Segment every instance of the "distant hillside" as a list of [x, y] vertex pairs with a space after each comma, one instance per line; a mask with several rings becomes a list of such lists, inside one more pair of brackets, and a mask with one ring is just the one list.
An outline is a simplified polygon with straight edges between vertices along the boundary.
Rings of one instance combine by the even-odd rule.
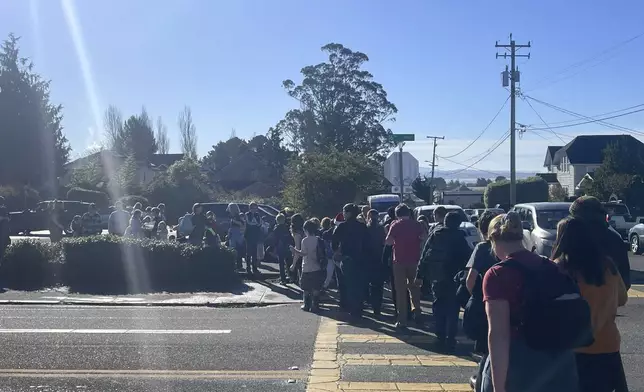
[[[496, 175], [488, 171], [472, 170], [464, 170], [452, 175], [455, 171], [447, 171], [435, 170], [435, 177], [441, 177], [448, 181], [450, 180], [469, 181], [474, 181], [478, 178], [486, 178], [493, 179], [500, 175], [509, 178], [510, 176], [510, 171], [493, 171]], [[535, 175], [535, 172], [517, 172], [517, 178], [522, 179], [530, 177]], [[421, 167], [419, 170], [421, 175], [431, 175], [431, 168]]]

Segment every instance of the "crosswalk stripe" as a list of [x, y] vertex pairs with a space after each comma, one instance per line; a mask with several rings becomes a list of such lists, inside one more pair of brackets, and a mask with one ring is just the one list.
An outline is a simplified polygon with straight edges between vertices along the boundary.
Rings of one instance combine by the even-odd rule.
[[633, 298], [644, 298], [644, 292], [642, 291], [631, 288], [631, 289], [628, 290], [628, 297]]
[[137, 329], [0, 329], [0, 334], [230, 334], [232, 330], [159, 330]]
[[306, 371], [244, 371], [222, 370], [104, 370], [82, 369], [0, 369], [0, 378], [115, 378], [136, 378], [159, 379], [270, 379], [302, 379], [306, 377]]
[[407, 383], [355, 382], [339, 382], [337, 390], [342, 391], [413, 391], [418, 392], [425, 391], [438, 392], [436, 391], [453, 392], [471, 392], [471, 388], [468, 384], [454, 383]]

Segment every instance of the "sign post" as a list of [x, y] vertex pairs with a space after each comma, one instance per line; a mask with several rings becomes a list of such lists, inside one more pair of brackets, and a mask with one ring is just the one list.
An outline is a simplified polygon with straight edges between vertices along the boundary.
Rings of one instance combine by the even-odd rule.
[[[404, 199], [404, 195], [406, 187], [405, 185], [404, 178], [405, 173], [404, 170], [404, 160], [403, 147], [406, 141], [415, 141], [415, 134], [393, 134], [393, 140], [398, 146], [399, 150], [398, 157], [389, 156], [388, 160], [389, 162], [391, 158], [398, 159], [397, 163], [398, 167], [397, 179], [398, 181], [393, 181], [393, 178], [387, 178], [395, 185], [399, 186], [400, 199], [402, 204]], [[394, 183], [398, 182], [398, 184]]]

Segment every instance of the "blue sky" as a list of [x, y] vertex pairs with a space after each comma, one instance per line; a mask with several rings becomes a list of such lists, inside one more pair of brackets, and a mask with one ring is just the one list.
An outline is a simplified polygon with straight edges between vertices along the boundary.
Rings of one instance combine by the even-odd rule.
[[[507, 61], [495, 58], [495, 41], [506, 42], [511, 31], [519, 44], [532, 40], [531, 59], [519, 59], [523, 91], [536, 98], [585, 115], [596, 115], [643, 103], [644, 36], [568, 72], [559, 71], [643, 32], [644, 3], [637, 0], [613, 2], [593, 0], [493, 1], [275, 0], [0, 0], [0, 37], [12, 32], [22, 37], [22, 52], [33, 59], [37, 70], [52, 81], [52, 102], [64, 104], [64, 129], [77, 157], [102, 137], [102, 115], [109, 103], [121, 108], [125, 116], [138, 112], [143, 104], [152, 117], [162, 116], [170, 131], [171, 151], [179, 150], [176, 117], [185, 104], [191, 106], [197, 129], [201, 156], [220, 140], [229, 138], [233, 128], [241, 138], [264, 133], [298, 103], [287, 96], [280, 84], [287, 77], [298, 81], [301, 67], [325, 61], [320, 46], [335, 41], [371, 57], [366, 67], [381, 82], [400, 111], [391, 130], [400, 133], [415, 133], [418, 141], [429, 135], [445, 135], [436, 152], [440, 156], [454, 155], [480, 133], [509, 95], [501, 86], [500, 75]], [[508, 106], [475, 145], [450, 161], [438, 159], [441, 170], [460, 169], [477, 161], [509, 128]], [[518, 142], [518, 170], [539, 170], [548, 144], [563, 144], [554, 134], [527, 132]], [[488, 170], [507, 170], [509, 163], [509, 142], [473, 167]], [[571, 136], [582, 133], [623, 133], [595, 124], [556, 131]], [[523, 101], [517, 101], [517, 122], [540, 125], [540, 120]], [[431, 158], [431, 143], [422, 140], [406, 146], [421, 162]], [[574, 119], [533, 102], [535, 108], [548, 123]], [[640, 113], [610, 121], [644, 131], [644, 114]]]

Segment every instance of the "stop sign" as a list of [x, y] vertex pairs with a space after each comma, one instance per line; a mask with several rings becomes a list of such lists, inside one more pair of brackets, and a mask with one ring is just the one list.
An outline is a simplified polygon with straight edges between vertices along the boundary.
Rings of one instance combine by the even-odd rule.
[[410, 185], [419, 175], [419, 161], [409, 152], [392, 151], [389, 155], [384, 163], [384, 176], [392, 185], [399, 186], [400, 184], [400, 154], [402, 154], [403, 184], [406, 185]]

